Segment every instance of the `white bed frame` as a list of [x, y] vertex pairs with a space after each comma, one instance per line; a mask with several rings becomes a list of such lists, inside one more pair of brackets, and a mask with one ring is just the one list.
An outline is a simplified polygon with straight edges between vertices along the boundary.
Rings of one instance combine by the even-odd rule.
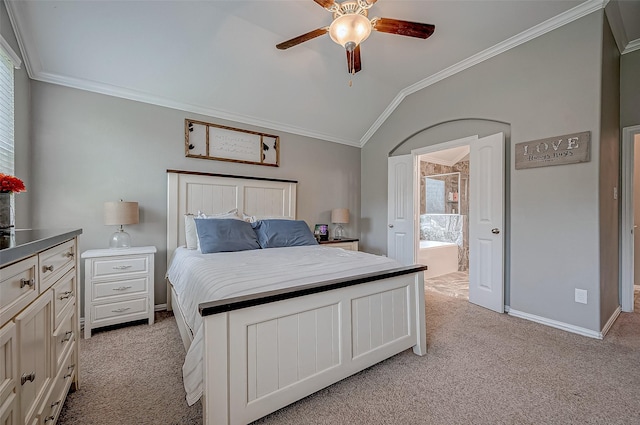
[[[416, 266], [329, 282], [325, 285], [309, 285], [303, 296], [294, 290], [277, 291], [261, 298], [263, 294], [201, 305], [204, 327], [204, 379], [202, 403], [205, 425], [246, 424], [409, 348], [419, 355], [426, 354], [423, 267]], [[177, 246], [184, 245], [184, 213], [200, 211], [208, 213], [224, 212], [237, 207], [240, 212], [259, 217], [278, 217], [295, 218], [296, 182], [234, 177], [168, 170], [168, 211], [167, 262]], [[185, 347], [189, 347], [192, 337], [184, 321], [183, 314], [175, 302], [175, 315]], [[167, 306], [171, 309], [172, 288], [169, 282]]]

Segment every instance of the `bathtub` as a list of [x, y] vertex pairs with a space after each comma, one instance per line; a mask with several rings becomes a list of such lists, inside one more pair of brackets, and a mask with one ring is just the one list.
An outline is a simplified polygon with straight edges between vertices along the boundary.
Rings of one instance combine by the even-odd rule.
[[425, 273], [425, 278], [430, 278], [458, 271], [458, 245], [454, 243], [435, 241], [420, 240], [420, 244], [418, 252], [418, 263], [428, 266], [428, 269]]

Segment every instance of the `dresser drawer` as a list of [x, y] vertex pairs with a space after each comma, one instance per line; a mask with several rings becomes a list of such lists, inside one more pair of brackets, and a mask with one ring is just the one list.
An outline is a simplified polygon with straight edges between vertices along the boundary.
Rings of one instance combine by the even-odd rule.
[[93, 306], [93, 322], [107, 321], [112, 319], [140, 314], [146, 314], [148, 311], [148, 298], [145, 297], [137, 299], [105, 304], [97, 305]]
[[42, 293], [47, 289], [75, 265], [75, 258], [76, 252], [75, 241], [71, 240], [47, 250], [39, 254], [39, 266], [40, 288], [40, 293]]
[[54, 328], [58, 327], [63, 317], [63, 313], [68, 305], [75, 303], [76, 295], [75, 291], [76, 285], [75, 286], [76, 274], [75, 270], [71, 270], [53, 286], [54, 298]]
[[0, 404], [0, 424], [4, 425], [7, 424], [11, 425], [18, 424], [18, 400], [16, 394], [11, 394], [5, 401], [3, 398], [4, 403]]
[[138, 256], [125, 258], [121, 257], [102, 259], [93, 260], [92, 277], [95, 278], [105, 278], [134, 273], [147, 273], [149, 269], [148, 256]]
[[148, 277], [139, 277], [141, 278], [126, 279], [115, 281], [95, 283], [93, 285], [92, 301], [101, 301], [111, 299], [115, 297], [126, 296], [140, 294], [146, 295], [148, 291], [149, 281]]
[[30, 303], [37, 298], [39, 291], [37, 267], [37, 256], [33, 256], [2, 269], [0, 277], [0, 326], [5, 323], [22, 310]]
[[[16, 388], [19, 383], [17, 368], [17, 363], [18, 359], [17, 352], [16, 325], [12, 322], [8, 322], [4, 327], [0, 328], [0, 405], [14, 394], [15, 397]], [[5, 425], [1, 421], [0, 424]]]
[[61, 367], [56, 376], [52, 384], [52, 387], [47, 400], [43, 406], [42, 411], [39, 415], [41, 419], [39, 423], [42, 424], [54, 424], [56, 421], [65, 399], [68, 390], [72, 382], [76, 367], [73, 353], [71, 350], [65, 357]]
[[53, 334], [54, 351], [55, 359], [55, 371], [59, 372], [68, 350], [72, 347], [76, 337], [74, 330], [74, 323], [76, 319], [74, 306], [71, 306], [64, 311], [64, 316], [61, 320], [60, 324]]

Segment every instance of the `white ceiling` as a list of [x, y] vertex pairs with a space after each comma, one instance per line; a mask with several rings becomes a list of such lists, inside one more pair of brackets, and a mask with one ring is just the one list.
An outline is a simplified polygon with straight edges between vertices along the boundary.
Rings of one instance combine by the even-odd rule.
[[141, 0], [105, 1], [5, 0], [31, 78], [259, 126], [361, 147], [406, 95], [549, 30], [603, 7], [605, 0], [530, 0], [414, 1], [380, 0], [370, 9], [370, 15], [435, 24], [435, 34], [426, 40], [374, 32], [362, 45], [362, 71], [353, 77], [353, 86], [349, 87], [345, 52], [326, 35], [284, 51], [276, 50], [275, 44], [331, 23], [331, 14], [311, 0], [287, 1], [233, 1]]
[[461, 146], [420, 155], [420, 161], [443, 165], [448, 166], [452, 166], [464, 159], [468, 157], [470, 150], [470, 145], [464, 145], [466, 146]]

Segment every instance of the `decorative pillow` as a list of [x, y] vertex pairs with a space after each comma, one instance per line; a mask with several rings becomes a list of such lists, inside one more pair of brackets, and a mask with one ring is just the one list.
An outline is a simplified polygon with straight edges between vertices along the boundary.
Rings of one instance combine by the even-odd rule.
[[200, 245], [200, 250], [203, 254], [219, 252], [228, 252], [258, 249], [260, 248], [257, 237], [250, 224], [244, 221], [236, 219], [210, 219], [194, 218]]
[[296, 246], [314, 245], [318, 244], [307, 224], [301, 220], [272, 219], [260, 220], [252, 224], [254, 230], [261, 248], [270, 248]]
[[195, 224], [194, 218], [217, 219], [241, 219], [238, 214], [238, 209], [233, 209], [227, 212], [209, 215], [207, 215], [199, 211], [195, 215], [190, 213], [185, 214], [185, 240], [187, 249], [199, 249], [199, 241]]

